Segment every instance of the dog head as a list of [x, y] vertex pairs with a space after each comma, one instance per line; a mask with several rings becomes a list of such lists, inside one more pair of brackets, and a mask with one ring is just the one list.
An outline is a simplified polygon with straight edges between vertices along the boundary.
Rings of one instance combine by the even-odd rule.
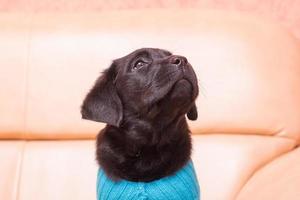
[[197, 79], [195, 73], [185, 57], [174, 55], [165, 50], [149, 48], [144, 48], [135, 51], [124, 57], [114, 60], [110, 67], [98, 78], [95, 84], [86, 97], [81, 108], [82, 118], [105, 123], [117, 127], [126, 122], [128, 116], [135, 116], [140, 119], [151, 120], [158, 120], [171, 121], [175, 118], [186, 114], [190, 120], [197, 120], [197, 110], [195, 104], [195, 100], [198, 94], [198, 90]]

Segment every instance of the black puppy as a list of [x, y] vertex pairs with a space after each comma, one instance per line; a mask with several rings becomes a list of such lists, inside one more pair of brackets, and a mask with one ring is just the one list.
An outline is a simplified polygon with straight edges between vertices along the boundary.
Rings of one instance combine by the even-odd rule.
[[143, 48], [135, 51], [127, 56], [114, 60], [112, 64], [98, 79], [95, 84], [86, 97], [83, 103], [81, 112], [84, 119], [107, 123], [107, 126], [97, 135], [97, 147], [96, 156], [98, 162], [105, 172], [111, 179], [116, 180], [123, 179], [131, 181], [136, 181], [149, 182], [173, 174], [182, 167], [190, 160], [191, 150], [191, 138], [185, 116], [185, 113], [190, 120], [197, 120], [197, 112], [195, 104], [195, 100], [198, 94], [198, 90], [197, 79], [195, 73], [185, 57], [173, 55], [169, 52], [165, 50], [149, 48]]

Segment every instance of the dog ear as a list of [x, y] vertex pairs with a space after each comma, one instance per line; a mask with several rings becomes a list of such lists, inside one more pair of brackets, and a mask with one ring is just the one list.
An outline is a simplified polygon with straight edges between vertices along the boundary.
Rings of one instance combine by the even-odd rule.
[[115, 77], [113, 71], [113, 67], [111, 67], [105, 71], [103, 75], [98, 79], [93, 87], [87, 95], [82, 104], [81, 109], [82, 118], [99, 122], [103, 122], [111, 125], [119, 127], [123, 117], [123, 109], [121, 101], [117, 93], [114, 83], [114, 79]]
[[187, 114], [188, 119], [195, 121], [196, 120], [198, 116], [196, 104], [194, 102], [193, 104], [189, 110]]

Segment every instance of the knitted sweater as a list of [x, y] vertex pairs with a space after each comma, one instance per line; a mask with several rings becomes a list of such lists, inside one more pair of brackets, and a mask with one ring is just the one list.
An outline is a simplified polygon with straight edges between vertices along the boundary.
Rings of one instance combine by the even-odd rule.
[[134, 182], [123, 180], [116, 182], [113, 181], [106, 176], [103, 170], [99, 169], [98, 173], [97, 182], [97, 200], [200, 200], [200, 192], [198, 183], [194, 168], [192, 161], [189, 161], [188, 164], [178, 171], [173, 175], [157, 180], [150, 182]]

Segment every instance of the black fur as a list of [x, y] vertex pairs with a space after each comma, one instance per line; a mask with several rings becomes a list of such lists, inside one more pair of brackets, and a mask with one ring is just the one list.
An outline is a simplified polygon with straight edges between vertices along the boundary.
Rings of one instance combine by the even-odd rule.
[[178, 170], [186, 164], [190, 158], [191, 152], [191, 141], [190, 132], [186, 121], [185, 114], [192, 120], [197, 120], [197, 110], [195, 104], [195, 100], [198, 94], [197, 78], [191, 66], [185, 57], [172, 55], [170, 52], [159, 49], [145, 48], [137, 50], [126, 56], [113, 61], [112, 65], [99, 77], [95, 84], [86, 97], [83, 103], [81, 112], [84, 119], [107, 123], [107, 126], [97, 135], [97, 146], [96, 157], [99, 164], [110, 178], [114, 180], [126, 179], [132, 181], [138, 181], [149, 182], [172, 174]]

